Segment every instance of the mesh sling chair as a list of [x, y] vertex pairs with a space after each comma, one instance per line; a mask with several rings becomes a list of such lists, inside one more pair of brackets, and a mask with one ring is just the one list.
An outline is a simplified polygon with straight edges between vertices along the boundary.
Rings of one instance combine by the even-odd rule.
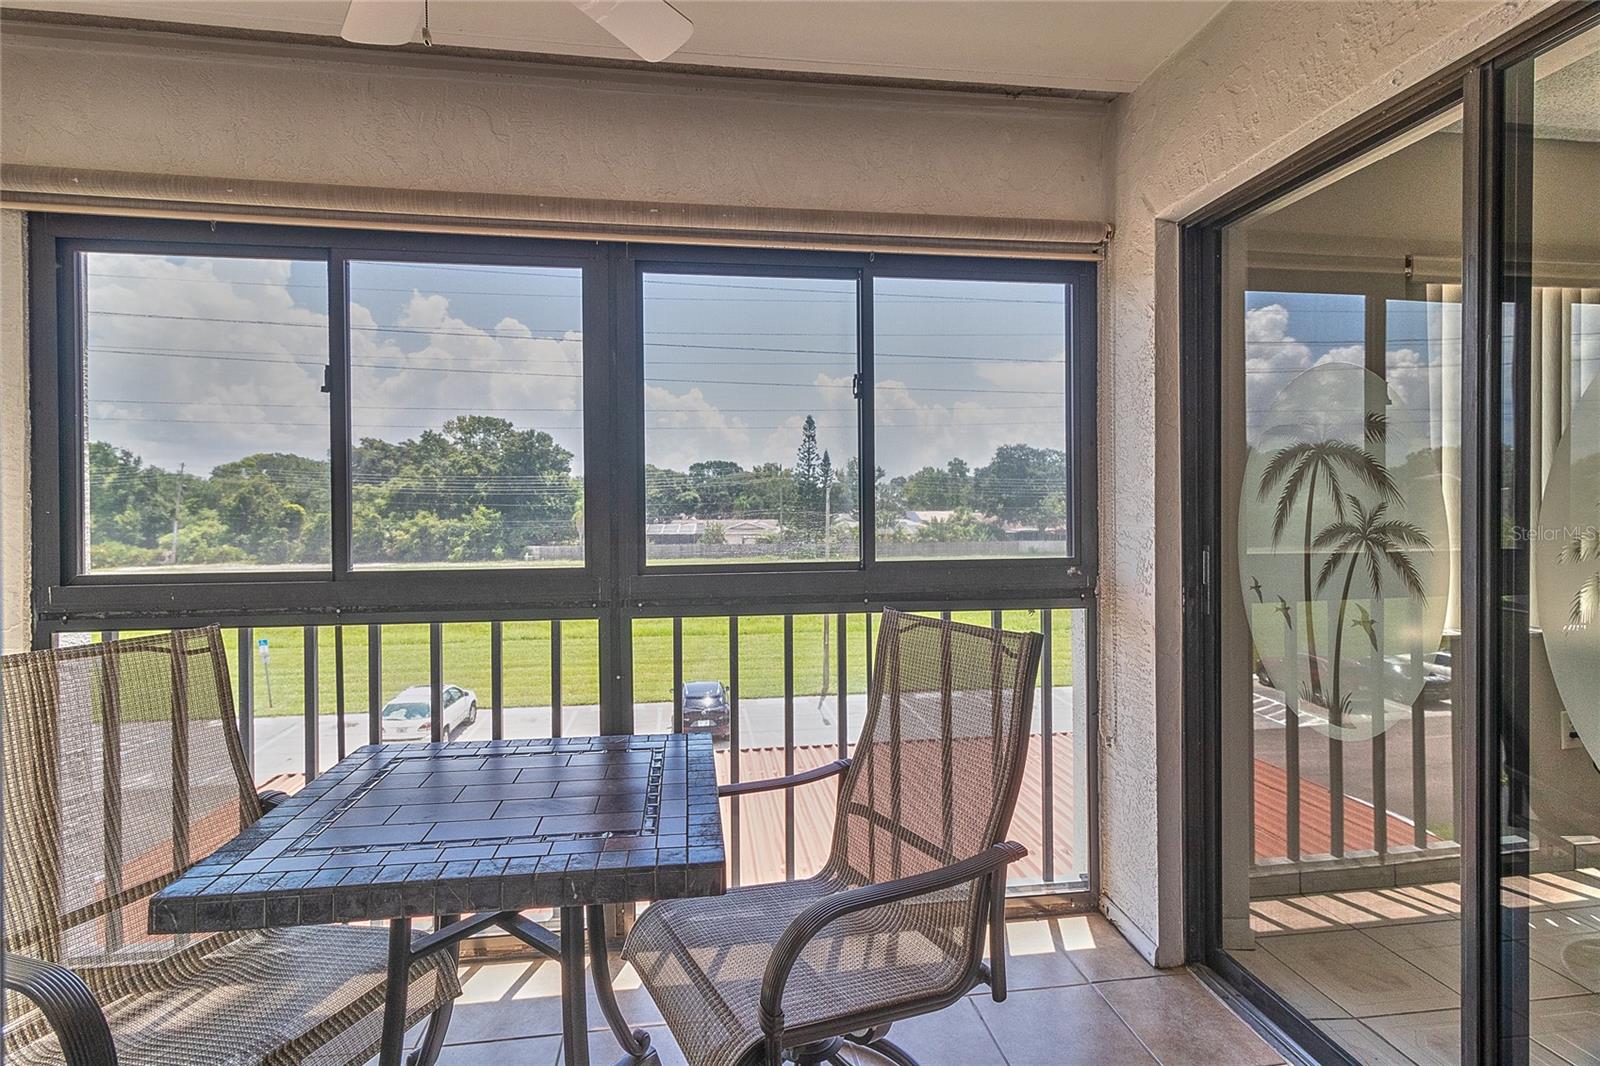
[[[723, 796], [790, 787], [843, 773], [830, 856], [816, 877], [732, 890], [720, 897], [658, 901], [642, 914], [624, 948], [692, 1066], [777, 1066], [782, 1062], [843, 1064], [843, 1041], [870, 1047], [896, 1063], [916, 1066], [909, 1054], [886, 1038], [891, 1022], [952, 1004], [982, 980], [998, 1001], [1005, 997], [1003, 908], [1007, 864], [1026, 854], [1022, 846], [1004, 840], [1017, 798], [1026, 751], [1041, 637], [884, 611], [866, 719], [853, 759], [777, 780], [724, 785]], [[986, 930], [991, 962], [982, 962]]]
[[[257, 794], [245, 766], [220, 632], [210, 627], [0, 659], [4, 728], [4, 905], [7, 993], [4, 1059], [19, 1066], [177, 1066], [308, 1063], [349, 1066], [377, 1053], [386, 983], [387, 929], [331, 926], [183, 936], [151, 934], [146, 916], [149, 897], [260, 817], [283, 793]], [[408, 1024], [432, 1017], [414, 1063], [436, 1059], [458, 983], [454, 957], [447, 951], [418, 959], [411, 971]]]

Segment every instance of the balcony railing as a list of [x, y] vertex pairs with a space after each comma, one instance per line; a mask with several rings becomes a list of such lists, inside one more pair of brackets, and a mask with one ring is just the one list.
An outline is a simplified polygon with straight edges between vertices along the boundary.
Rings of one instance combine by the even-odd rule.
[[1290, 709], [1282, 693], [1257, 679], [1252, 694], [1250, 744], [1252, 895], [1270, 896], [1338, 888], [1379, 887], [1458, 877], [1459, 847], [1455, 837], [1460, 769], [1458, 725], [1448, 685], [1427, 684], [1409, 708], [1380, 702], [1366, 711], [1372, 715], [1370, 739], [1346, 740], [1311, 708]]
[[[561, 618], [236, 628], [225, 631], [241, 736], [257, 784], [293, 791], [357, 747], [384, 739], [383, 708], [403, 692], [426, 702], [428, 714], [414, 727], [415, 739], [449, 741], [593, 734], [601, 732], [602, 674], [609, 671], [630, 695], [631, 730], [643, 734], [700, 728], [693, 717], [686, 723], [684, 685], [699, 681], [721, 682], [727, 695], [727, 728], [715, 747], [719, 779], [734, 782], [791, 773], [851, 754], [864, 721], [878, 616], [857, 609], [817, 614], [674, 615], [632, 618], [632, 639], [618, 656], [602, 641], [600, 618], [576, 614]], [[1091, 611], [1066, 605], [1045, 609], [954, 611], [958, 620], [1042, 632], [1044, 645], [1028, 764], [1011, 836], [1028, 847], [1028, 858], [1013, 867], [1013, 890], [1020, 892], [1081, 892], [1089, 888], [1093, 717]], [[826, 785], [723, 801], [732, 884], [806, 877], [820, 867], [831, 836], [835, 793]], [[133, 633], [57, 633], [58, 644], [129, 635]]]

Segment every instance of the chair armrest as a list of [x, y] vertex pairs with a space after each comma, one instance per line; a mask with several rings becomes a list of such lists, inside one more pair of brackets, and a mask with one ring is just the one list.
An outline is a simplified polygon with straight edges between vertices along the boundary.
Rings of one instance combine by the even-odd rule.
[[718, 797], [725, 797], [769, 791], [801, 785], [824, 779], [844, 772], [849, 767], [851, 759], [839, 759], [819, 767], [786, 776], [764, 780], [732, 782], [718, 786]]
[[264, 813], [269, 812], [286, 800], [290, 798], [289, 794], [280, 790], [267, 790], [258, 793], [258, 799]]
[[104, 1015], [86, 984], [71, 970], [54, 964], [7, 952], [5, 956], [4, 989], [22, 995], [36, 1004], [57, 1036], [67, 1066], [116, 1066], [117, 1056], [110, 1030]]
[[783, 1026], [783, 994], [789, 975], [806, 946], [831, 923], [844, 916], [886, 904], [904, 901], [996, 874], [1028, 853], [1023, 846], [1014, 842], [1003, 842], [969, 858], [948, 866], [886, 883], [866, 885], [832, 894], [813, 902], [792, 919], [775, 945], [764, 975], [760, 1000], [760, 1018], [763, 1031], [770, 1041], [782, 1033]]

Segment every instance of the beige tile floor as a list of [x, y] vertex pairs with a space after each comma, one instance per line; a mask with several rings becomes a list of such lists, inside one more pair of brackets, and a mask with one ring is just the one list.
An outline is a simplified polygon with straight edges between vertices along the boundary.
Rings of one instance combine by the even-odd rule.
[[[1285, 1060], [1186, 970], [1155, 971], [1097, 914], [1011, 923], [1009, 941], [1011, 993], [1005, 1003], [995, 1004], [982, 989], [940, 1013], [894, 1025], [895, 1038], [926, 1066], [1272, 1066]], [[560, 1060], [558, 971], [552, 963], [521, 962], [467, 966], [441, 1066], [557, 1066]], [[653, 1004], [629, 968], [622, 967], [614, 980], [623, 1008], [633, 1025], [647, 1028], [665, 1066], [681, 1066], [684, 1062]], [[596, 1066], [611, 1066], [621, 1054], [591, 999], [591, 1056]], [[857, 1049], [854, 1060], [860, 1066], [878, 1066], [886, 1060]]]
[[[1409, 888], [1336, 893], [1257, 901], [1252, 907], [1256, 947], [1232, 952], [1234, 957], [1362, 1061], [1373, 1066], [1454, 1066], [1459, 1062], [1460, 936], [1457, 886], [1447, 883]], [[1507, 887], [1506, 903], [1526, 912], [1530, 931], [1531, 1066], [1600, 1066], [1600, 870], [1536, 874]]]

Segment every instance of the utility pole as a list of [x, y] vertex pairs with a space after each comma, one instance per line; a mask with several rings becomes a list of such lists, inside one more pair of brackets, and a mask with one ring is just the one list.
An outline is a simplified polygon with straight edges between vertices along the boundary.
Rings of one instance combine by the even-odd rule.
[[180, 531], [182, 498], [183, 494], [183, 478], [186, 465], [180, 461], [176, 485], [176, 496], [173, 515], [172, 538], [173, 536], [172, 563], [175, 567], [180, 561], [179, 537]]

